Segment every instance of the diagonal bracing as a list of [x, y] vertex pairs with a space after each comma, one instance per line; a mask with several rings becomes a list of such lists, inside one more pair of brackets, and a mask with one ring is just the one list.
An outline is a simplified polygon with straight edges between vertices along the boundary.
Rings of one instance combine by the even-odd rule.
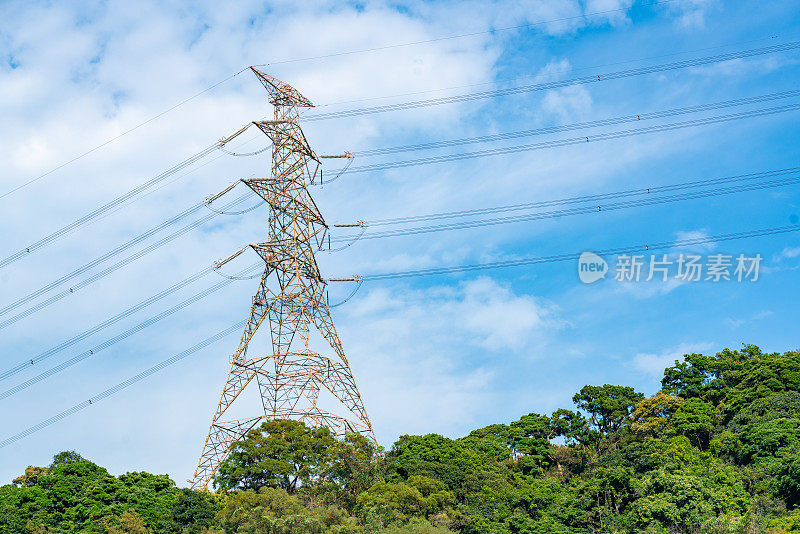
[[[266, 242], [250, 245], [266, 264], [239, 344], [231, 359], [231, 366], [192, 481], [194, 488], [206, 488], [233, 445], [262, 420], [292, 418], [314, 426], [326, 426], [338, 437], [350, 432], [360, 432], [374, 440], [372, 427], [332, 320], [325, 289], [326, 283], [320, 274], [314, 255], [329, 229], [307, 189], [317, 174], [319, 162], [298, 124], [299, 108], [313, 107], [312, 103], [292, 87], [252, 67], [259, 80], [267, 90], [274, 108], [274, 120], [253, 123], [271, 140], [273, 147], [271, 172], [268, 178], [242, 180], [269, 205], [268, 235]], [[262, 403], [256, 415], [242, 418], [228, 418], [231, 406], [245, 402], [241, 394], [249, 387], [258, 391]], [[250, 346], [258, 331], [269, 332], [271, 352], [256, 355]], [[319, 397], [324, 390], [333, 407], [320, 405], [326, 402]], [[323, 352], [316, 352], [312, 344], [322, 345]], [[312, 330], [322, 339], [312, 341]]]

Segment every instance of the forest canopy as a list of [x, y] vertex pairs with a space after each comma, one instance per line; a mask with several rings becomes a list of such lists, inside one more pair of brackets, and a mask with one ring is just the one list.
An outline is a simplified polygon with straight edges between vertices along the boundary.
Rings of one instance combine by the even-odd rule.
[[58, 452], [48, 466], [30, 466], [9, 484], [0, 487], [0, 533], [439, 533], [487, 533], [506, 534], [596, 532], [619, 533], [800, 533], [800, 352], [766, 354], [752, 344], [737, 350], [726, 349], [714, 355], [689, 354], [664, 371], [661, 390], [648, 397], [625, 385], [586, 385], [572, 397], [574, 405], [548, 414], [527, 413], [515, 421], [486, 426], [454, 440], [437, 434], [402, 436], [386, 451], [356, 433], [337, 440], [324, 428], [311, 428], [298, 421], [278, 420], [264, 422], [238, 442], [215, 476], [213, 493], [180, 488], [166, 475], [133, 472], [116, 476], [74, 451]]

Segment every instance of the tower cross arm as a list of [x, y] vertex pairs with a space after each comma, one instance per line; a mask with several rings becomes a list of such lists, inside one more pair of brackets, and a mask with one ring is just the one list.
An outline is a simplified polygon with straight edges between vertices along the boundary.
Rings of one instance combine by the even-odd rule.
[[292, 86], [269, 75], [256, 68], [255, 66], [251, 66], [250, 68], [268, 92], [270, 96], [270, 101], [274, 106], [297, 107], [315, 107], [311, 102]]

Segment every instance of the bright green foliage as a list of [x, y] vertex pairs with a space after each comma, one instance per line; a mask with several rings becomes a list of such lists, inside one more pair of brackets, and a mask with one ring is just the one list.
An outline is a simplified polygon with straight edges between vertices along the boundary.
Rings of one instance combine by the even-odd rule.
[[296, 495], [291, 495], [281, 488], [262, 487], [257, 491], [251, 489], [233, 492], [225, 495], [225, 505], [219, 516], [225, 531], [245, 534], [304, 534], [361, 532], [355, 520], [344, 511], [336, 507], [326, 506], [310, 508], [304, 505]]
[[443, 483], [427, 477], [416, 475], [409, 478], [407, 482], [379, 482], [358, 497], [356, 512], [365, 523], [377, 524], [382, 527], [403, 525], [416, 517], [429, 517], [442, 512], [456, 504], [456, 500], [454, 494], [446, 489]]
[[[15, 484], [0, 487], [0, 533], [28, 532], [35, 526], [59, 532], [104, 532], [115, 529], [121, 532], [139, 530], [158, 533], [179, 532], [199, 532], [202, 527], [211, 526], [217, 508], [207, 496], [188, 490], [179, 490], [168, 476], [143, 473], [130, 473], [115, 477], [102, 468], [72, 452], [57, 454], [50, 468], [29, 467], [23, 476], [15, 479]], [[187, 500], [193, 500], [192, 513], [186, 514]]]
[[433, 524], [428, 521], [417, 518], [404, 525], [400, 526], [393, 526], [374, 532], [378, 532], [381, 534], [449, 534], [453, 532], [446, 527], [438, 524]]
[[[480, 489], [485, 473], [488, 459], [483, 453], [483, 447], [471, 447], [471, 441], [453, 440], [433, 434], [422, 436], [401, 436], [387, 455], [387, 475], [390, 480], [407, 479], [415, 474], [441, 480], [448, 489], [462, 496], [471, 489]], [[488, 461], [489, 470], [491, 471], [493, 463]]]
[[474, 430], [467, 436], [459, 440], [470, 449], [475, 451], [482, 456], [489, 457], [499, 462], [512, 458], [512, 451], [510, 450], [511, 430], [508, 425], [500, 424], [494, 424], [480, 429]]
[[769, 527], [765, 534], [800, 534], [800, 510], [797, 510], [789, 515], [772, 519], [769, 523]]
[[677, 433], [688, 437], [692, 443], [702, 449], [706, 449], [710, 440], [711, 433], [716, 425], [716, 412], [714, 406], [697, 398], [690, 398], [678, 406], [671, 418], [671, 426]]
[[296, 491], [299, 485], [308, 485], [320, 479], [328, 468], [336, 441], [326, 427], [308, 428], [303, 422], [288, 420], [271, 420], [250, 431], [244, 440], [237, 442], [229, 456], [221, 465], [214, 479], [214, 486], [225, 490], [240, 489], [258, 489], [262, 487], [274, 487], [281, 488], [291, 493]]
[[714, 355], [691, 354], [664, 371], [663, 390], [647, 398], [630, 388], [616, 385], [586, 386], [572, 398], [580, 411], [557, 409], [550, 417], [531, 412], [510, 423], [485, 426], [455, 440], [437, 434], [401, 436], [385, 455], [363, 436], [353, 434], [337, 440], [325, 429], [312, 429], [297, 421], [274, 421], [263, 424], [236, 444], [215, 479], [218, 495], [177, 488], [167, 476], [133, 472], [116, 477], [74, 452], [59, 453], [49, 467], [29, 466], [12, 484], [0, 487], [0, 533], [171, 533], [459, 534], [620, 533], [777, 534], [800, 533], [800, 354], [766, 354], [751, 344], [736, 351], [726, 349]]
[[728, 513], [742, 514], [746, 511], [749, 499], [741, 481], [732, 467], [723, 465], [711, 455], [693, 447], [687, 438], [680, 436], [665, 441], [649, 440], [645, 447], [656, 462], [656, 467], [640, 479], [638, 493], [642, 496], [631, 503], [630, 521], [636, 528], [643, 528], [655, 522], [668, 528], [689, 527], [697, 529], [709, 518]]

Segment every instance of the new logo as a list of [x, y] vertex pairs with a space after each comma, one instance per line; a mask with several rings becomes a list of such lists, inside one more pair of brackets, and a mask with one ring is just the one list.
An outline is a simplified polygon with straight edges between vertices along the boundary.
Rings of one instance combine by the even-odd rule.
[[595, 282], [601, 278], [605, 278], [608, 271], [608, 264], [603, 258], [596, 254], [588, 251], [581, 254], [578, 261], [578, 272], [579, 278], [583, 283], [588, 284]]

